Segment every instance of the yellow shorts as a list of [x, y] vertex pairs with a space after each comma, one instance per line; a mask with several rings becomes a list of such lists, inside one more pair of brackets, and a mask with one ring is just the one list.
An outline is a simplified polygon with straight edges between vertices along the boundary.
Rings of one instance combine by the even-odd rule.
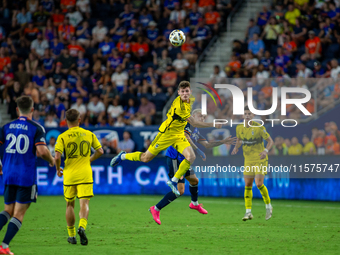
[[179, 134], [166, 132], [164, 133], [159, 132], [155, 138], [152, 142], [148, 149], [153, 155], [157, 155], [162, 151], [166, 149], [171, 146], [173, 146], [179, 153], [183, 153], [184, 149], [190, 146], [190, 144], [186, 138], [184, 134], [184, 130]]
[[94, 196], [93, 191], [93, 184], [80, 184], [76, 185], [70, 185], [64, 186], [64, 195], [65, 199], [67, 202], [71, 202], [74, 201], [78, 196], [78, 199], [86, 199], [90, 200], [90, 198]]
[[266, 175], [267, 174], [268, 160], [263, 160], [261, 161], [253, 162], [249, 162], [245, 161], [244, 164], [243, 174], [249, 176], [254, 176], [259, 174], [264, 175]]

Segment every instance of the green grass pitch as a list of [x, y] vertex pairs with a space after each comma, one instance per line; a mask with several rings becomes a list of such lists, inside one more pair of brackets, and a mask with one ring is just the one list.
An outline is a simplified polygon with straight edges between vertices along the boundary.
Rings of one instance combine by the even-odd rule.
[[[209, 211], [208, 215], [201, 215], [197, 211], [189, 209], [190, 197], [182, 197], [161, 211], [161, 217], [162, 225], [157, 225], [153, 220], [148, 208], [157, 203], [161, 196], [103, 196], [97, 195], [90, 202], [90, 212], [87, 231], [89, 246], [81, 246], [77, 235], [78, 245], [67, 244], [67, 233], [65, 217], [65, 202], [62, 196], [48, 197], [42, 196], [38, 197], [38, 203], [32, 204], [26, 215], [21, 229], [10, 245], [11, 250], [17, 255], [22, 254], [59, 254], [155, 254], [301, 254], [339, 254], [340, 246], [340, 204], [331, 202], [295, 201], [273, 200], [273, 217], [269, 221], [265, 220], [265, 207], [262, 200], [254, 199], [252, 212], [254, 216], [253, 220], [245, 222], [241, 220], [245, 212], [243, 199], [201, 197], [199, 201]], [[79, 205], [77, 200], [76, 207], [76, 228], [79, 221], [78, 213]], [[7, 225], [0, 232], [3, 239]]]

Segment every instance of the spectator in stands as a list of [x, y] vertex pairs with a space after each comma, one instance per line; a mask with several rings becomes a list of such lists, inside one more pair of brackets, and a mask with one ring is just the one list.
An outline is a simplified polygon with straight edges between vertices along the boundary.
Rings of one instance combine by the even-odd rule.
[[315, 36], [315, 32], [312, 30], [311, 29], [308, 33], [309, 38], [305, 43], [305, 54], [302, 55], [301, 58], [302, 61], [313, 60], [319, 59], [321, 56], [322, 48], [321, 43], [319, 37]]
[[334, 58], [334, 59], [331, 60], [331, 67], [332, 67], [330, 75], [333, 79], [335, 81], [337, 80], [338, 76], [338, 75], [340, 72], [340, 68], [338, 60]]
[[290, 34], [286, 34], [285, 36], [284, 34], [284, 43], [282, 47], [284, 50], [284, 54], [289, 57], [292, 58], [295, 54], [297, 50], [297, 46], [293, 39], [292, 38]]
[[49, 18], [50, 14], [46, 11], [45, 11], [43, 6], [39, 4], [38, 9], [33, 15], [33, 19], [35, 23], [35, 25], [41, 29], [42, 28], [46, 25], [47, 19]]
[[288, 154], [291, 155], [301, 155], [303, 152], [303, 146], [298, 142], [298, 138], [297, 137], [293, 137], [291, 141], [291, 145], [288, 150]]
[[253, 40], [250, 41], [248, 45], [248, 51], [255, 55], [257, 55], [259, 57], [263, 54], [265, 47], [265, 46], [262, 40], [260, 40], [258, 34], [255, 33], [253, 36]]
[[73, 36], [74, 36], [75, 32], [75, 28], [71, 25], [70, 26], [69, 18], [67, 17], [65, 17], [63, 23], [58, 26], [58, 30], [59, 40], [65, 44], [68, 44]]
[[315, 145], [317, 150], [317, 154], [320, 155], [324, 155], [325, 153], [325, 137], [326, 135], [324, 130], [318, 130], [313, 141], [313, 142]]
[[243, 65], [245, 69], [250, 70], [257, 67], [259, 64], [259, 62], [257, 58], [256, 59], [252, 53], [248, 53], [246, 54], [245, 55], [245, 60]]
[[301, 16], [301, 13], [299, 9], [298, 8], [294, 8], [294, 5], [293, 4], [289, 4], [288, 6], [288, 10], [285, 14], [285, 19], [289, 21], [288, 22], [292, 25], [293, 25], [297, 24], [295, 23], [297, 18]]
[[116, 122], [112, 125], [115, 127], [125, 127], [126, 125], [124, 121], [124, 120], [123, 116], [118, 116], [117, 121], [114, 121]]
[[25, 7], [22, 7], [21, 12], [19, 12], [16, 16], [16, 20], [19, 25], [24, 26], [31, 21], [32, 21], [32, 16], [31, 12], [27, 12]]
[[177, 57], [173, 62], [172, 64], [177, 73], [182, 70], [184, 70], [188, 69], [189, 65], [189, 62], [185, 59], [183, 57], [182, 53], [178, 52], [180, 53], [177, 53]]
[[42, 59], [43, 55], [44, 57], [45, 50], [49, 48], [49, 45], [47, 41], [43, 39], [42, 34], [40, 31], [37, 36], [37, 39], [33, 40], [31, 46], [31, 51], [38, 59]]
[[214, 71], [213, 72], [210, 76], [210, 82], [213, 84], [218, 84], [222, 83], [225, 79], [227, 77], [225, 72], [220, 70], [220, 69], [219, 65], [215, 65], [214, 67]]
[[193, 36], [195, 37], [195, 41], [197, 41], [198, 50], [201, 51], [203, 48], [203, 44], [211, 37], [211, 33], [209, 27], [205, 26], [205, 23], [203, 19], [201, 17], [198, 22], [198, 25], [196, 25], [194, 30], [193, 31]]
[[325, 153], [327, 155], [339, 155], [340, 153], [340, 146], [338, 142], [334, 142], [332, 139], [328, 139], [326, 144]]
[[174, 10], [171, 11], [169, 20], [173, 22], [178, 25], [181, 21], [181, 20], [185, 19], [186, 15], [186, 12], [183, 8], [182, 10], [179, 2], [175, 2], [174, 5]]
[[250, 19], [249, 22], [249, 24], [246, 31], [245, 36], [245, 42], [249, 43], [252, 38], [254, 38], [254, 34], [258, 34], [258, 36], [261, 32], [260, 28], [256, 25], [254, 19]]
[[302, 139], [303, 145], [304, 145], [303, 149], [303, 153], [306, 155], [312, 155], [316, 154], [316, 149], [314, 143], [310, 141], [309, 137], [306, 135], [304, 135]]
[[118, 91], [121, 92], [125, 89], [123, 88], [127, 88], [128, 82], [128, 76], [126, 72], [122, 70], [122, 66], [120, 65], [116, 68], [116, 72], [112, 74], [111, 78], [111, 82], [115, 85]]
[[269, 72], [265, 70], [264, 66], [263, 64], [259, 64], [258, 69], [256, 73], [257, 82], [259, 85], [263, 85], [265, 81], [265, 80], [269, 78]]
[[82, 26], [78, 26], [76, 31], [77, 41], [78, 43], [86, 48], [87, 48], [90, 46], [91, 38], [91, 31], [89, 27], [89, 23], [86, 21], [85, 20], [82, 24]]
[[318, 78], [324, 78], [328, 75], [327, 74], [325, 70], [322, 66], [320, 62], [319, 61], [315, 61], [314, 64], [313, 77]]
[[228, 64], [228, 68], [229, 67], [231, 68], [233, 72], [237, 72], [241, 67], [242, 65], [238, 58], [234, 53], [231, 58], [231, 60]]
[[71, 69], [76, 67], [76, 63], [75, 59], [71, 56], [68, 48], [62, 50], [62, 54], [57, 58], [57, 64], [60, 63], [61, 68], [61, 72], [65, 74], [67, 74]]
[[106, 139], [108, 138], [103, 137], [101, 140], [101, 144], [105, 154], [116, 154], [117, 152], [115, 148], [111, 147], [110, 142]]
[[108, 106], [107, 112], [109, 119], [109, 124], [112, 125], [114, 124], [114, 120], [115, 122], [119, 116], [124, 113], [124, 111], [122, 105], [119, 105], [119, 101], [116, 97], [114, 100], [113, 98], [113, 104]]
[[53, 137], [50, 137], [48, 146], [47, 146], [49, 150], [51, 153], [52, 157], [56, 156], [55, 155], [55, 150], [56, 138], [52, 136]]
[[214, 7], [213, 5], [209, 5], [207, 8], [207, 12], [205, 14], [206, 25], [208, 25], [210, 29], [211, 30], [215, 33], [213, 34], [217, 34], [218, 30], [218, 27], [221, 21], [221, 19], [220, 14], [216, 11], [214, 11]]
[[68, 17], [70, 21], [70, 25], [74, 26], [72, 27], [77, 27], [80, 23], [81, 21], [82, 23], [83, 18], [81, 13], [73, 7], [69, 7], [71, 8], [68, 8], [68, 14], [67, 12], [66, 17]]
[[16, 109], [17, 106], [16, 99], [22, 95], [23, 91], [20, 86], [19, 82], [16, 81], [8, 90], [6, 94], [7, 94], [6, 98], [8, 103], [8, 113], [10, 114], [11, 118], [12, 119], [13, 119], [17, 118], [17, 114]]
[[53, 127], [51, 128], [55, 127], [54, 128], [58, 127], [58, 123], [54, 120], [54, 115], [53, 113], [49, 113], [46, 118], [44, 125], [46, 127]]
[[161, 80], [161, 84], [163, 88], [167, 88], [172, 87], [173, 89], [176, 85], [177, 81], [177, 74], [173, 69], [171, 64], [168, 64], [167, 67], [166, 71], [163, 74]]
[[76, 103], [74, 103], [71, 107], [71, 109], [76, 109], [80, 114], [81, 121], [83, 121], [87, 111], [86, 108], [86, 107], [83, 102], [83, 98], [80, 96], [78, 97], [77, 98]]
[[105, 115], [105, 105], [100, 101], [99, 96], [95, 94], [92, 98], [90, 102], [87, 106], [88, 114], [89, 119], [91, 124], [95, 125], [97, 123], [101, 121], [101, 120]]
[[277, 45], [278, 37], [281, 32], [281, 26], [277, 24], [277, 22], [275, 18], [273, 17], [271, 17], [265, 27], [261, 35], [261, 39], [263, 39], [265, 44], [266, 48], [270, 50], [272, 45]]
[[108, 32], [108, 28], [103, 25], [103, 21], [102, 20], [98, 20], [96, 25], [92, 30], [92, 38], [93, 38], [91, 42], [91, 47], [94, 47], [99, 43], [103, 41], [105, 37]]
[[137, 112], [137, 116], [139, 116], [144, 121], [146, 125], [150, 125], [152, 124], [153, 116], [155, 115], [156, 111], [155, 105], [146, 98], [148, 97], [143, 96], [141, 99], [141, 104]]
[[288, 155], [288, 149], [284, 141], [283, 137], [279, 136], [277, 136], [276, 138], [275, 136], [275, 141], [270, 154], [273, 155], [278, 155], [283, 156]]
[[124, 131], [123, 136], [123, 140], [118, 142], [120, 143], [119, 144], [117, 149], [117, 153], [118, 153], [123, 150], [127, 152], [128, 153], [133, 151], [135, 147], [135, 142], [131, 139], [131, 135], [128, 131]]
[[294, 27], [293, 28], [292, 38], [293, 38], [295, 43], [299, 46], [305, 42], [306, 40], [307, 33], [307, 29], [305, 25], [303, 24], [302, 23], [298, 17], [295, 22], [296, 23]]
[[43, 119], [40, 115], [39, 111], [35, 109], [32, 116], [32, 120], [40, 124], [40, 125], [44, 125], [44, 121]]

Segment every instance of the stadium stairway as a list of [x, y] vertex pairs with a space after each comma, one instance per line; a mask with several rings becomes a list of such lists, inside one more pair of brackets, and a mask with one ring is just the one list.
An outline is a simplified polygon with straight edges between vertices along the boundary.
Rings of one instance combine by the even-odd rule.
[[203, 55], [199, 64], [199, 68], [196, 68], [195, 73], [195, 78], [209, 78], [213, 71], [213, 67], [218, 64], [222, 70], [229, 61], [232, 53], [232, 43], [234, 39], [243, 40], [245, 39], [245, 32], [249, 23], [249, 18], [256, 18], [258, 12], [262, 11], [263, 6], [271, 7], [270, 6], [272, 2], [271, 0], [244, 0], [240, 7], [232, 16], [230, 26], [230, 32], [222, 32], [216, 42], [208, 48], [205, 51]]
[[11, 118], [10, 120], [10, 115], [7, 114], [7, 105], [0, 103], [0, 127], [1, 127], [7, 123], [10, 122]]

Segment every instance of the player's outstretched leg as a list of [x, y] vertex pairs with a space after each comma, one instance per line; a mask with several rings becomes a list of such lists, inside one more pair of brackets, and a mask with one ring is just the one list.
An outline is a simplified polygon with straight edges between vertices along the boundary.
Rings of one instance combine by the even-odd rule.
[[198, 183], [199, 181], [196, 175], [191, 175], [185, 178], [189, 181], [189, 188], [191, 195], [191, 203], [189, 204], [189, 208], [192, 209], [196, 210], [200, 213], [202, 214], [206, 214], [208, 213], [206, 209], [203, 208], [203, 205], [198, 203]]
[[126, 152], [124, 151], [122, 151], [118, 154], [111, 160], [110, 165], [112, 167], [113, 167], [121, 163], [122, 159], [122, 155], [126, 154]]
[[[180, 196], [175, 196], [177, 195], [172, 192], [168, 192], [157, 204], [157, 205], [150, 207], [149, 210], [153, 217], [153, 218], [157, 224], [161, 225], [161, 222], [159, 216], [161, 208], [162, 209], [179, 197]], [[179, 183], [178, 185], [182, 185], [183, 187], [179, 188], [182, 194], [184, 193], [184, 188], [184, 184]]]

